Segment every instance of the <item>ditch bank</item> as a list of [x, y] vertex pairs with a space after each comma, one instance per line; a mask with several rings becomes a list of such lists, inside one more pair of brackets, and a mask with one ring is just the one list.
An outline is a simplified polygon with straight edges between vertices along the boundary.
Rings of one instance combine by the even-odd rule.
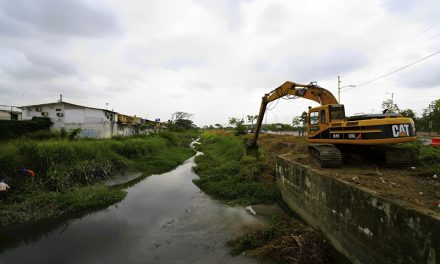
[[387, 199], [348, 184], [324, 174], [317, 170], [292, 160], [286, 155], [279, 155], [276, 164], [276, 183], [286, 204], [309, 224], [320, 228], [334, 247], [354, 263], [423, 263], [436, 264], [440, 263], [440, 218], [436, 215], [429, 215], [404, 206], [395, 201]]

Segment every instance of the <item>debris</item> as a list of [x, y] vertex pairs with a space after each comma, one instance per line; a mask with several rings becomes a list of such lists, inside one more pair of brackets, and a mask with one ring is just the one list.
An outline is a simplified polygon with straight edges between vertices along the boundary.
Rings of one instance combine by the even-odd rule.
[[424, 195], [424, 193], [423, 192], [419, 192], [419, 195]]
[[436, 179], [439, 177], [437, 175], [433, 175], [433, 178]]
[[417, 168], [415, 167], [409, 167], [413, 170], [415, 170]]
[[[376, 173], [380, 176], [384, 175], [381, 173], [381, 171], [380, 173], [378, 168], [377, 165], [373, 165], [375, 166]], [[382, 177], [381, 176], [381, 178], [382, 178]]]
[[245, 209], [249, 211], [253, 214], [256, 215], [256, 212], [253, 210], [252, 206], [247, 206]]
[[9, 188], [10, 190], [10, 186], [2, 179], [1, 181], [0, 179], [0, 192], [3, 192], [8, 190]]
[[22, 172], [27, 174], [33, 177], [35, 176], [35, 172], [31, 170], [24, 168], [22, 168], [21, 171]]
[[386, 182], [383, 177], [380, 177], [380, 179], [382, 183], [386, 183]]

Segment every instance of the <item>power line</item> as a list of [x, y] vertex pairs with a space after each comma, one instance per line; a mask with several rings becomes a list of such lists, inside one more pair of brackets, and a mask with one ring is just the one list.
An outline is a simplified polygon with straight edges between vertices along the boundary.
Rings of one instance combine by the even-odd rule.
[[440, 20], [437, 21], [425, 30], [420, 33], [409, 40], [401, 47], [405, 47], [408, 44], [412, 42], [414, 40], [418, 38], [435, 27], [440, 24]]
[[358, 87], [363, 86], [370, 83], [382, 78], [386, 77], [395, 73], [399, 71], [409, 67], [422, 61], [427, 59], [440, 53], [440, 50], [420, 59], [409, 64], [392, 71], [367, 81], [345, 90], [344, 91], [344, 92], [355, 88]]
[[[406, 47], [410, 44], [413, 44], [413, 41], [418, 39], [421, 36], [435, 27], [440, 24], [440, 19], [426, 29], [405, 42], [404, 44], [394, 50], [396, 50], [398, 54], [399, 53], [411, 48], [413, 49], [423, 45], [425, 45], [440, 35], [440, 34], [438, 34], [430, 38], [424, 42], [418, 44], [418, 46], [416, 42], [416, 46], [412, 47]], [[400, 55], [395, 54], [398, 56], [393, 56], [393, 58], [389, 59], [391, 58], [381, 60], [381, 64], [385, 62], [390, 62], [390, 60], [394, 60], [401, 57], [401, 55]], [[365, 67], [362, 69], [367, 69], [372, 67], [375, 65], [370, 65]], [[351, 74], [347, 75], [350, 76], [350, 75]]]

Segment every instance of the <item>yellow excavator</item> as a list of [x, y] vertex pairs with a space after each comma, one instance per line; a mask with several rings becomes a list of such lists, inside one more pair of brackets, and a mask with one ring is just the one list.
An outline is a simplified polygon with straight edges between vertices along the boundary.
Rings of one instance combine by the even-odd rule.
[[249, 147], [257, 147], [257, 143], [267, 105], [271, 102], [283, 97], [304, 98], [318, 102], [321, 106], [313, 108], [309, 107], [307, 126], [307, 137], [309, 152], [319, 163], [321, 167], [338, 167], [342, 165], [344, 159], [354, 154], [365, 154], [369, 157], [389, 167], [398, 167], [407, 166], [410, 161], [410, 153], [393, 145], [417, 140], [413, 120], [394, 113], [386, 113], [386, 109], [382, 114], [368, 114], [346, 117], [344, 105], [338, 103], [332, 93], [313, 82], [309, 84], [300, 84], [287, 81], [284, 84], [263, 96], [256, 126], [254, 138], [250, 143]]

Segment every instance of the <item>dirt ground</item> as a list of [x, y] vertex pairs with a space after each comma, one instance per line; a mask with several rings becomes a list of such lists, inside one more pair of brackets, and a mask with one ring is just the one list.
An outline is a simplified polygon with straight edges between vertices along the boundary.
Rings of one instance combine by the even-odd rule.
[[269, 178], [269, 174], [274, 175], [276, 157], [281, 154], [290, 153], [289, 157], [296, 161], [310, 166], [324, 173], [329, 176], [341, 181], [395, 202], [404, 206], [418, 210], [430, 215], [440, 218], [440, 175], [425, 175], [420, 168], [412, 167], [397, 169], [379, 167], [374, 164], [359, 160], [352, 160], [349, 164], [345, 164], [343, 168], [322, 169], [318, 165], [307, 153], [307, 143], [305, 137], [298, 137], [282, 135], [275, 135], [263, 134], [259, 140], [259, 145], [265, 155], [266, 165], [263, 176]]

